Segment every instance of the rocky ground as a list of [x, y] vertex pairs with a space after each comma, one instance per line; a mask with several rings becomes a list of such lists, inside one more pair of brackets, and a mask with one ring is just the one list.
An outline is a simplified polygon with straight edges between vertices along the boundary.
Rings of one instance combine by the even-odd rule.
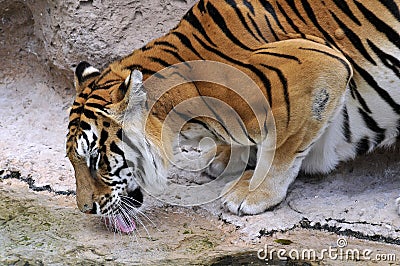
[[[324, 177], [300, 176], [291, 187], [287, 199], [272, 211], [256, 216], [237, 217], [224, 212], [217, 201], [200, 207], [179, 207], [169, 206], [149, 197], [144, 207], [143, 223], [133, 235], [119, 235], [109, 231], [98, 218], [82, 214], [75, 207], [74, 176], [64, 150], [68, 108], [73, 101], [72, 70], [79, 60], [95, 61], [100, 68], [113, 59], [126, 54], [174, 26], [177, 20], [194, 2], [188, 1], [117, 1], [107, 4], [100, 0], [76, 1], [0, 1], [0, 59], [0, 201], [0, 264], [31, 265], [142, 265], [147, 264], [174, 265], [185, 264], [214, 265], [251, 264], [300, 265], [304, 262], [317, 265], [400, 265], [400, 219], [397, 214], [394, 202], [400, 191], [400, 171], [399, 148], [376, 152], [343, 165], [333, 173]], [[326, 255], [315, 258], [296, 257], [296, 252], [315, 250], [319, 255], [328, 248], [337, 250], [342, 256]], [[359, 260], [344, 256], [350, 250], [360, 252]], [[292, 257], [289, 261], [280, 259], [276, 250], [286, 249], [285, 258]], [[184, 176], [182, 172], [177, 171], [171, 175]], [[272, 262], [266, 252], [274, 253]]]

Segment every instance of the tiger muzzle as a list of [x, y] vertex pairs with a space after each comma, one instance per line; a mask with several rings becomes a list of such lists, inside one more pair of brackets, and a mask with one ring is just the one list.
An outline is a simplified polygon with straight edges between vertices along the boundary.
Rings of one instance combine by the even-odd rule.
[[109, 192], [111, 190], [106, 185], [101, 182], [97, 181], [91, 174], [90, 170], [84, 161], [74, 164], [76, 183], [76, 195], [77, 205], [80, 211], [84, 213], [91, 214], [97, 214], [97, 206], [95, 202], [96, 195], [103, 195]]

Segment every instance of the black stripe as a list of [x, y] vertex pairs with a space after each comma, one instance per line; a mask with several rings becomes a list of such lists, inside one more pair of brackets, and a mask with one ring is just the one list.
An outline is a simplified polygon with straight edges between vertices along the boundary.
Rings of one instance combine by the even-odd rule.
[[[98, 77], [96, 82], [99, 83], [100, 83], [102, 79], [108, 75], [111, 71], [111, 70], [112, 69], [108, 68], [102, 72], [100, 76], [101, 77]], [[122, 58], [121, 61], [123, 60]]]
[[190, 68], [193, 68], [189, 65], [191, 64], [187, 64], [185, 63], [186, 61], [185, 59], [181, 57], [179, 53], [171, 50], [165, 49], [163, 49], [161, 50], [169, 54], [170, 54], [175, 57], [178, 61], [183, 62]]
[[90, 145], [88, 137], [85, 131], [82, 131], [81, 134], [82, 134], [82, 138], [85, 140], [86, 144], [86, 145], [89, 151], [89, 149]]
[[256, 31], [259, 37], [261, 37], [264, 42], [268, 43], [268, 41], [263, 35], [260, 30], [260, 29], [257, 24], [252, 17], [248, 14], [248, 18], [252, 24], [253, 27]]
[[79, 123], [81, 129], [86, 130], [91, 130], [91, 128], [90, 124], [89, 124], [84, 121], [80, 121], [80, 125]]
[[92, 119], [97, 119], [97, 117], [94, 112], [88, 109], [84, 109], [83, 112], [83, 113], [87, 118]]
[[355, 3], [360, 10], [364, 15], [369, 22], [374, 25], [377, 30], [382, 33], [386, 35], [389, 40], [399, 48], [400, 48], [400, 37], [399, 33], [388, 25], [383, 21], [377, 17], [374, 13], [369, 10], [363, 5], [357, 1], [355, 1]]
[[356, 99], [361, 105], [362, 109], [368, 113], [372, 113], [372, 112], [365, 101], [361, 94], [360, 94], [358, 90], [357, 85], [354, 80], [353, 78], [352, 78], [349, 83], [349, 87], [351, 92], [352, 92], [352, 96], [356, 96], [352, 98]]
[[90, 145], [90, 150], [92, 151], [96, 144], [96, 142], [98, 138], [94, 133], [93, 136], [93, 140]]
[[364, 137], [357, 143], [356, 148], [356, 154], [358, 155], [362, 155], [368, 152], [369, 150], [369, 139], [368, 137]]
[[255, 52], [255, 54], [258, 54], [269, 55], [277, 57], [286, 59], [293, 60], [299, 63], [299, 64], [303, 64], [302, 63], [298, 57], [286, 54], [277, 53], [273, 52], [262, 51], [260, 52]]
[[254, 15], [255, 15], [254, 7], [253, 6], [250, 1], [246, 0], [243, 0], [243, 4], [249, 9], [253, 16]]
[[83, 90], [79, 95], [78, 97], [80, 98], [87, 99], [87, 97], [90, 95], [88, 93], [84, 93]]
[[[120, 173], [122, 170], [130, 168], [129, 167], [125, 159], [124, 155], [123, 154], [121, 155], [123, 158], [123, 165], [117, 168], [112, 172], [109, 172], [109, 175], [112, 176], [116, 176], [120, 178], [121, 178]], [[125, 179], [123, 179], [119, 181], [114, 181], [110, 184], [113, 186], [113, 185], [117, 185], [124, 184], [126, 182]], [[118, 163], [118, 159], [117, 161], [114, 157], [116, 163]]]
[[349, 117], [346, 105], [345, 105], [343, 109], [343, 125], [342, 127], [343, 133], [347, 143], [351, 143], [352, 136], [351, 134], [349, 121]]
[[243, 123], [243, 121], [237, 117], [236, 118], [236, 119], [241, 128], [243, 133], [248, 139], [249, 140], [254, 144], [257, 144], [254, 139], [250, 136], [247, 129]]
[[331, 44], [335, 46], [336, 48], [340, 50], [338, 46], [336, 44], [334, 39], [325, 31], [323, 27], [319, 24], [314, 12], [307, 0], [301, 0], [303, 7], [307, 14], [309, 18], [317, 29], [322, 33], [325, 39], [326, 40]]
[[151, 57], [148, 57], [151, 61], [159, 64], [163, 66], [164, 67], [168, 67], [172, 64], [170, 64], [162, 59], [160, 58], [149, 56]]
[[109, 135], [107, 131], [103, 129], [101, 132], [100, 136], [99, 145], [102, 146], [103, 146], [108, 138]]
[[307, 24], [305, 20], [301, 14], [300, 13], [296, 5], [294, 0], [288, 0], [286, 1], [287, 3], [295, 14], [300, 18], [300, 20], [306, 24]]
[[278, 41], [278, 37], [277, 34], [276, 34], [274, 29], [272, 27], [270, 21], [269, 21], [267, 16], [265, 14], [264, 17], [270, 30], [270, 31], [274, 37], [276, 41], [277, 39]]
[[295, 32], [300, 33], [301, 33], [301, 32], [297, 26], [296, 26], [291, 18], [291, 15], [290, 17], [278, 2], [277, 4], [278, 8], [280, 11], [284, 16], [286, 20], [293, 29]]
[[186, 122], [190, 121], [191, 120], [192, 120], [191, 116], [187, 115], [184, 113], [179, 112], [174, 108], [172, 108], [172, 111], [176, 114]]
[[276, 72], [279, 78], [283, 88], [283, 93], [286, 105], [287, 117], [287, 121], [286, 125], [288, 125], [290, 121], [291, 109], [290, 104], [290, 100], [289, 96], [287, 80], [280, 69], [275, 67], [269, 66], [261, 63], [262, 66], [268, 69]]
[[272, 99], [271, 88], [271, 84], [267, 76], [261, 71], [252, 65], [250, 64], [246, 64], [238, 60], [236, 60], [230, 57], [223, 53], [219, 50], [213, 48], [204, 43], [201, 39], [197, 38], [197, 36], [194, 36], [198, 42], [208, 50], [208, 51], [213, 53], [230, 62], [246, 68], [253, 72], [253, 73], [257, 75], [257, 76], [264, 85], [268, 99], [270, 107], [272, 107]]
[[85, 107], [90, 107], [95, 108], [102, 111], [106, 111], [104, 110], [105, 106], [104, 105], [96, 103], [87, 103], [86, 102]]
[[253, 36], [258, 42], [262, 42], [262, 40], [256, 36], [256, 35], [250, 28], [243, 15], [240, 11], [240, 10], [237, 6], [236, 2], [233, 0], [227, 0], [227, 3], [231, 6], [232, 6], [235, 12], [239, 18], [243, 27], [245, 27], [245, 28], [249, 34]]
[[364, 111], [360, 108], [358, 110], [362, 117], [366, 125], [369, 129], [373, 131], [377, 134], [375, 138], [376, 143], [378, 144], [384, 140], [385, 136], [385, 132], [386, 130], [380, 127], [379, 126], [374, 119], [370, 116]]
[[146, 68], [143, 68], [143, 66], [136, 64], [134, 64], [129, 66], [125, 69], [131, 70], [129, 71], [138, 70], [144, 75], [154, 75], [158, 77], [158, 78], [165, 79], [165, 77], [158, 73], [157, 73], [158, 71], [151, 70]]
[[122, 128], [119, 128], [117, 132], [116, 133], [117, 138], [122, 141], [123, 136], [123, 132]]
[[92, 83], [91, 81], [87, 87], [91, 89], [91, 90], [88, 94], [88, 95], [92, 93], [93, 91], [97, 89], [96, 80], [93, 80]]
[[153, 45], [157, 45], [166, 46], [176, 50], [178, 50], [178, 48], [174, 45], [168, 42], [164, 41], [157, 41], [153, 43], [155, 44]]
[[116, 80], [118, 81], [107, 82], [103, 84], [98, 84], [96, 83], [93, 87], [93, 89], [94, 91], [99, 90], [106, 90], [117, 84], [120, 84], [121, 82], [121, 80]]
[[[214, 135], [216, 139], [222, 140], [226, 140], [221, 135], [212, 128], [211, 128], [204, 122], [195, 118], [191, 118], [182, 113], [180, 113], [175, 110], [174, 110], [176, 114], [177, 114], [182, 117], [187, 117], [189, 118], [184, 120], [188, 123], [193, 123], [198, 124], [202, 126], [212, 134]], [[186, 137], [182, 135], [182, 136], [186, 138]]]
[[[196, 123], [201, 125], [212, 133], [218, 139], [224, 140], [224, 138], [223, 137], [212, 130], [210, 130], [209, 126], [205, 123], [204, 122], [187, 115], [184, 113], [179, 112], [174, 108], [173, 107], [172, 111], [185, 121], [187, 123]], [[186, 138], [186, 137], [182, 135], [182, 136]]]
[[203, 27], [202, 24], [194, 14], [192, 10], [193, 9], [189, 10], [183, 18], [185, 20], [201, 34], [211, 45], [216, 46], [216, 45], [209, 37], [207, 33]]
[[124, 157], [124, 153], [113, 140], [110, 145], [110, 151], [119, 155], [123, 157]]
[[384, 0], [382, 1], [378, 1], [386, 7], [389, 11], [397, 20], [398, 21], [400, 21], [400, 15], [399, 8], [396, 3], [392, 0]]
[[190, 40], [183, 34], [179, 32], [172, 32], [172, 34], [176, 36], [184, 46], [185, 46], [193, 53], [198, 57], [203, 60], [205, 60], [196, 50], [192, 45]]
[[359, 36], [354, 32], [344, 23], [331, 11], [330, 12], [330, 13], [334, 19], [339, 25], [340, 27], [344, 32], [347, 37], [353, 45], [363, 56], [366, 59], [371, 63], [376, 66], [377, 65], [376, 63], [364, 46]]
[[354, 13], [350, 8], [346, 2], [347, 1], [339, 0], [333, 0], [333, 1], [338, 8], [354, 22], [359, 26], [363, 25], [361, 23], [354, 14]]
[[101, 96], [96, 94], [92, 94], [91, 96], [90, 94], [90, 99], [94, 99], [105, 102], [106, 103], [110, 103], [110, 102], [106, 100], [102, 97]]
[[101, 90], [99, 89], [106, 90], [110, 88], [114, 85], [118, 83], [111, 84], [107, 83], [107, 84], [98, 85], [94, 83], [93, 82], [91, 86], [89, 85], [90, 88], [92, 88], [92, 91]]
[[349, 80], [350, 79], [350, 75], [351, 71], [349, 64], [344, 60], [340, 57], [332, 54], [325, 51], [324, 51], [317, 49], [313, 48], [309, 48], [299, 47], [299, 49], [304, 50], [312, 51], [324, 54], [337, 60], [341, 62], [345, 67], [348, 73], [347, 79]]
[[241, 42], [229, 29], [226, 23], [224, 18], [219, 12], [211, 3], [212, 2], [208, 2], [206, 5], [207, 10], [210, 15], [211, 18], [215, 23], [222, 31], [226, 36], [228, 38], [232, 41], [232, 43], [240, 47], [245, 50], [249, 50], [251, 51], [252, 49]]
[[379, 58], [384, 65], [392, 70], [396, 76], [400, 79], [400, 61], [395, 57], [384, 52], [379, 48], [371, 41], [368, 39], [367, 38], [367, 42], [371, 48]]
[[233, 141], [239, 144], [243, 144], [236, 140], [227, 128], [225, 123], [223, 120], [216, 111], [212, 108], [211, 107], [208, 103], [204, 98], [200, 92], [196, 84], [196, 83], [193, 82], [197, 91], [197, 92], [201, 99], [207, 107], [212, 113], [215, 117], [216, 119], [227, 134]]
[[348, 85], [351, 96], [353, 99], [357, 99], [356, 98], [355, 92], [356, 86], [355, 82], [353, 78], [351, 78], [350, 82], [349, 80], [349, 85]]
[[[124, 184], [125, 182], [124, 180], [116, 181], [115, 180], [110, 182], [109, 182], [105, 180], [102, 181], [109, 186], [113, 187], [115, 186]], [[124, 169], [123, 167], [119, 167], [114, 173], [108, 173], [114, 175], [114, 176], [118, 176], [119, 178], [119, 174], [122, 169]]]
[[96, 168], [97, 161], [97, 157], [95, 157], [91, 156], [89, 160], [89, 169], [91, 173], [91, 176], [96, 179], [97, 177], [96, 170], [97, 172], [97, 166]]
[[83, 111], [84, 107], [82, 105], [76, 108], [72, 108], [70, 111], [70, 116], [73, 114], [81, 114]]
[[118, 79], [114, 79], [108, 80], [103, 83], [99, 82], [96, 82], [97, 87], [98, 86], [107, 85], [111, 83], [113, 84], [121, 82], [121, 80], [119, 77]]
[[72, 120], [71, 120], [68, 125], [68, 129], [69, 129], [74, 126], [76, 127], [79, 126], [80, 120], [80, 118], [76, 118]]
[[[288, 34], [287, 33], [281, 24], [275, 11], [273, 7], [269, 2], [265, 1], [261, 1], [261, 3], [266, 11], [270, 14], [271, 14], [275, 21], [275, 22], [282, 31], [286, 34]], [[270, 24], [268, 18], [267, 20], [270, 28], [272, 28]], [[276, 39], [278, 39], [277, 37]]]
[[380, 87], [373, 77], [365, 70], [354, 62], [350, 57], [349, 59], [350, 63], [352, 64], [354, 68], [363, 78], [369, 85], [371, 87], [378, 93], [380, 97], [388, 103], [392, 108], [395, 113], [400, 115], [400, 105], [395, 102], [391, 97], [389, 93]]
[[[107, 168], [107, 172], [110, 173], [112, 169], [111, 170], [110, 161], [108, 159], [108, 157], [106, 153], [104, 152], [106, 151], [103, 151], [102, 156], [103, 161]], [[103, 146], [102, 149], [102, 150], [106, 150], [105, 149], [106, 146]]]
[[130, 139], [130, 138], [126, 136], [126, 134], [122, 131], [124, 130], [120, 130], [118, 134], [118, 138], [131, 148], [137, 155], [137, 157], [142, 158], [143, 158], [143, 154], [139, 148], [135, 145], [134, 144]]
[[197, 6], [196, 6], [200, 11], [203, 15], [206, 11], [204, 3], [204, 0], [200, 0], [197, 4]]
[[[267, 124], [268, 114], [268, 110], [265, 110], [265, 119], [263, 125], [264, 130], [265, 134], [265, 136], [267, 136], [269, 131], [268, 128]], [[262, 134], [261, 135], [262, 137]]]
[[154, 46], [150, 44], [147, 44], [141, 48], [140, 49], [142, 52], [152, 49]]

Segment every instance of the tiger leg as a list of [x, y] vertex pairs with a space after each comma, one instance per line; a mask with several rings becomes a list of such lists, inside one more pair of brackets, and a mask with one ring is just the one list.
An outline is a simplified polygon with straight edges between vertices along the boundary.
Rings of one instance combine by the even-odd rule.
[[[273, 207], [281, 202], [285, 197], [289, 186], [297, 176], [303, 160], [311, 149], [315, 141], [319, 139], [327, 128], [340, 114], [344, 105], [347, 85], [352, 75], [351, 67], [347, 60], [339, 53], [323, 45], [306, 41], [290, 41], [290, 46], [283, 42], [271, 44], [275, 47], [269, 47], [267, 51], [269, 55], [285, 54], [286, 57], [297, 58], [303, 64], [296, 64], [280, 66], [278, 61], [268, 60], [269, 69], [281, 69], [287, 83], [287, 91], [289, 96], [297, 95], [290, 99], [290, 119], [287, 119], [287, 103], [278, 101], [272, 102], [272, 112], [274, 116], [276, 128], [276, 143], [272, 142], [268, 137], [257, 145], [257, 164], [254, 171], [246, 171], [239, 180], [228, 183], [223, 191], [222, 201], [225, 208], [231, 212], [238, 214], [257, 214]], [[280, 83], [273, 79], [273, 73], [268, 73], [272, 84], [276, 86], [275, 91], [279, 90]], [[280, 44], [284, 46], [285, 50], [280, 49]], [[270, 168], [265, 166], [272, 161]]]
[[243, 171], [248, 166], [254, 166], [256, 159], [256, 152], [255, 148], [246, 147], [235, 145], [237, 146], [228, 145], [217, 138], [208, 130], [201, 125], [194, 122], [187, 122], [182, 128], [180, 132], [181, 139], [177, 145], [183, 149], [186, 147], [197, 147], [201, 152], [201, 159], [199, 158], [200, 163], [199, 164], [204, 166], [204, 172], [213, 178], [218, 178], [221, 174], [230, 175], [236, 175]]
[[[282, 145], [277, 145], [274, 156], [271, 153], [271, 145], [268, 143], [263, 143], [258, 146], [257, 159], [257, 164], [255, 170], [246, 171], [240, 179], [235, 183], [228, 184], [225, 188], [223, 193], [223, 206], [231, 212], [241, 215], [244, 214], [255, 214], [260, 213], [277, 205], [285, 198], [289, 185], [294, 181], [300, 169], [303, 160], [313, 145], [314, 141], [318, 139], [323, 134], [324, 130], [329, 123], [339, 115], [343, 103], [339, 103], [336, 107], [338, 111], [331, 115], [321, 126], [317, 132], [309, 132], [306, 127], [298, 131], [297, 134], [290, 136]], [[264, 164], [272, 160], [271, 169], [266, 169]], [[255, 181], [254, 189], [251, 188], [251, 181]]]

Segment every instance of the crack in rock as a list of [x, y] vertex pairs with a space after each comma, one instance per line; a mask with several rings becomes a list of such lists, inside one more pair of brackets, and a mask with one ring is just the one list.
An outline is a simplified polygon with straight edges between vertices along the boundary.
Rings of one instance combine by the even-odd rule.
[[35, 185], [35, 181], [32, 177], [28, 176], [29, 177], [23, 177], [19, 171], [11, 170], [0, 170], [0, 179], [4, 180], [9, 179], [15, 179], [19, 180], [28, 184], [29, 188], [30, 189], [36, 192], [48, 191], [49, 192], [54, 193], [57, 195], [63, 195], [67, 196], [72, 195], [76, 195], [76, 192], [72, 190], [60, 191], [55, 191], [50, 185], [38, 186]]
[[[356, 238], [361, 239], [378, 242], [382, 242], [390, 244], [400, 245], [400, 239], [374, 234], [375, 235], [368, 235], [361, 232], [349, 229], [348, 228], [344, 229], [339, 225], [335, 225], [323, 224], [323, 225], [319, 222], [313, 222], [307, 219], [308, 218], [303, 218], [299, 224], [301, 228], [308, 229], [312, 229], [321, 231], [323, 230], [345, 236], [352, 236]], [[376, 225], [366, 222], [352, 222], [337, 220], [331, 219], [338, 223], [355, 224], [360, 224], [360, 223], [369, 225], [376, 226]]]
[[[326, 219], [327, 224], [322, 224], [318, 222], [311, 221], [304, 216], [301, 221], [297, 224], [290, 228], [283, 230], [271, 230], [269, 231], [265, 229], [260, 230], [259, 233], [258, 238], [264, 237], [268, 237], [278, 232], [284, 233], [297, 228], [309, 229], [321, 231], [325, 231], [334, 233], [338, 235], [356, 237], [354, 238], [378, 242], [382, 242], [390, 244], [400, 245], [400, 239], [396, 238], [379, 235], [376, 234], [372, 235], [368, 235], [363, 233], [359, 231], [348, 229], [349, 228], [343, 229], [339, 224], [364, 224], [374, 226], [383, 226], [385, 225], [365, 222], [356, 222], [346, 221], [343, 219], [336, 219], [338, 220], [332, 218]], [[328, 222], [333, 221], [337, 223], [337, 225], [329, 225]]]

